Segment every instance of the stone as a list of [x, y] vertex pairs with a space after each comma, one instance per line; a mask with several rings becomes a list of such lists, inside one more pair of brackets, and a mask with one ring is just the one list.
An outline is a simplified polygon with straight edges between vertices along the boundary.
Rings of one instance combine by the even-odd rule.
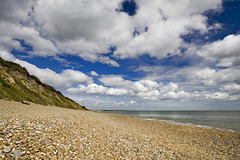
[[12, 154], [15, 156], [21, 156], [25, 153], [23, 153], [17, 150], [13, 150], [15, 151], [12, 151]]
[[[239, 133], [225, 132], [212, 131], [213, 133], [209, 135], [207, 145], [203, 144], [202, 148], [194, 148], [195, 152], [191, 152], [191, 145], [198, 145], [201, 144], [191, 140], [191, 137], [206, 139], [201, 135], [204, 133], [201, 128], [200, 138], [196, 131], [186, 127], [172, 126], [172, 124], [165, 124], [166, 122], [153, 122], [130, 118], [133, 124], [128, 120], [119, 116], [109, 115], [99, 115], [102, 113], [88, 112], [82, 112], [75, 110], [68, 110], [56, 108], [47, 107], [45, 110], [38, 106], [35, 108], [28, 107], [21, 105], [16, 107], [2, 116], [0, 116], [0, 159], [78, 159], [154, 159], [239, 159], [240, 155], [239, 148]], [[183, 137], [177, 135], [186, 130], [188, 134]], [[171, 134], [165, 133], [165, 128], [171, 131]], [[2, 125], [8, 123], [7, 128]], [[205, 136], [209, 134], [207, 129]], [[174, 139], [173, 133], [178, 139]], [[204, 144], [205, 141], [198, 141]], [[10, 106], [6, 106], [7, 111]], [[209, 155], [210, 151], [213, 154]]]
[[11, 150], [11, 148], [6, 146], [4, 146], [3, 152], [5, 153], [9, 153]]
[[26, 101], [22, 101], [22, 104], [30, 105], [30, 103]]

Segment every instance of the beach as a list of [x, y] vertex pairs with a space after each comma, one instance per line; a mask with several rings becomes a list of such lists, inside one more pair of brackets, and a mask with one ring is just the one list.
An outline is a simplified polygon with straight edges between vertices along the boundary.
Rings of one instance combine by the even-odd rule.
[[101, 113], [92, 111], [85, 111], [68, 109], [51, 106], [44, 106], [30, 103], [30, 105], [23, 104], [19, 102], [13, 102], [0, 100], [0, 159], [11, 159], [15, 158], [26, 159], [240, 159], [240, 132], [232, 132], [193, 126], [180, 125], [168, 122], [153, 120], [146, 120], [130, 117], [105, 113]]

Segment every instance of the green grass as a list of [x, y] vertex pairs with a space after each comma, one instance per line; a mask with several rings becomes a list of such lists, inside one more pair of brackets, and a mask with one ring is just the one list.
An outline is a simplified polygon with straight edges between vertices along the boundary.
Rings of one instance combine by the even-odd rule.
[[0, 77], [0, 83], [3, 87], [10, 88], [11, 87], [5, 80]]

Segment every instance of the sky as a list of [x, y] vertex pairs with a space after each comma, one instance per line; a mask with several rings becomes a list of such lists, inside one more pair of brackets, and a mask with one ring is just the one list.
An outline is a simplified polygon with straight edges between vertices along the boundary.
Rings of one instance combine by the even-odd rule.
[[68, 97], [92, 110], [240, 110], [240, 0], [128, 0], [44, 0], [0, 0], [0, 55], [3, 59], [17, 63], [26, 68], [30, 74], [36, 75], [41, 81], [54, 87]]

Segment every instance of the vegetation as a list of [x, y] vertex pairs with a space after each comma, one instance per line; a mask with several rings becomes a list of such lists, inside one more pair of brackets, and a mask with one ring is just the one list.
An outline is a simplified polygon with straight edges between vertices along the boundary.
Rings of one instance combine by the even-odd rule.
[[41, 82], [36, 76], [32, 75], [30, 75], [26, 69], [15, 63], [6, 61], [0, 58], [0, 99], [4, 99], [18, 101], [26, 101], [39, 104], [48, 105], [52, 105], [67, 108], [78, 109], [82, 109], [86, 110], [86, 108], [85, 107], [80, 105], [68, 98], [63, 96], [61, 92], [57, 91], [52, 87], [48, 85]]

